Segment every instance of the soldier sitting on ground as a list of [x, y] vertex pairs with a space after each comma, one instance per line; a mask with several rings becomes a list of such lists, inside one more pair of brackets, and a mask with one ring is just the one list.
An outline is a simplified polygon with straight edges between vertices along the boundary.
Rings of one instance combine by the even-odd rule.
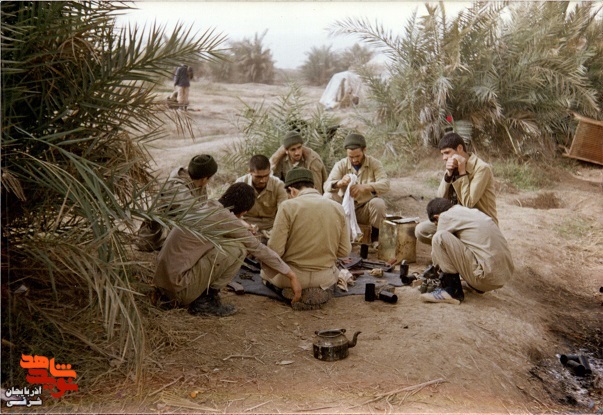
[[454, 204], [447, 198], [435, 198], [428, 203], [427, 212], [429, 219], [436, 227], [436, 231], [432, 239], [432, 262], [441, 269], [440, 280], [441, 287], [429, 293], [422, 294], [421, 299], [426, 302], [434, 302], [458, 304], [465, 299], [460, 277], [464, 279], [468, 287], [479, 293], [482, 293], [500, 288], [510, 279], [514, 271], [514, 266], [507, 242], [494, 220], [481, 211]]
[[237, 179], [236, 182], [242, 182], [252, 186], [254, 190], [256, 198], [255, 204], [245, 215], [243, 219], [251, 225], [254, 225], [261, 234], [267, 239], [272, 228], [277, 211], [281, 203], [285, 201], [288, 197], [283, 184], [279, 179], [271, 175], [270, 167], [270, 163], [267, 157], [263, 155], [253, 155], [249, 162], [249, 173]]
[[[379, 230], [386, 215], [386, 203], [380, 196], [388, 192], [390, 188], [390, 183], [382, 164], [378, 159], [366, 154], [366, 141], [363, 135], [352, 133], [344, 139], [344, 147], [347, 153], [347, 157], [337, 162], [333, 168], [324, 185], [325, 196], [341, 203], [347, 187], [350, 186], [350, 194], [354, 201], [355, 214], [358, 224], [371, 225], [371, 240], [375, 248], [378, 244]], [[352, 173], [358, 177], [355, 184], [351, 185]]]
[[[210, 179], [214, 176], [218, 169], [218, 165], [213, 157], [207, 154], [203, 154], [192, 157], [187, 168], [180, 166], [173, 169], [161, 191], [159, 204], [169, 205], [169, 209], [175, 209], [183, 205], [197, 204], [201, 204], [208, 200], [207, 186]], [[154, 221], [144, 221], [137, 233], [137, 240], [136, 244], [139, 250], [144, 251], [160, 250], [168, 230], [159, 223]]]
[[[301, 302], [292, 305], [296, 309], [314, 309], [327, 302], [333, 295], [334, 287], [337, 282], [339, 273], [336, 263], [338, 257], [348, 257], [351, 250], [351, 245], [344, 212], [341, 205], [324, 197], [314, 188], [312, 171], [297, 167], [287, 173], [285, 185], [292, 198], [281, 204], [275, 220], [274, 226], [268, 245], [289, 265], [298, 277], [302, 290]], [[288, 299], [294, 298], [290, 279], [273, 271], [263, 269], [261, 274], [267, 285]], [[321, 243], [316, 243], [318, 237]]]
[[271, 156], [270, 161], [273, 175], [284, 181], [287, 173], [295, 167], [302, 167], [312, 171], [314, 186], [322, 195], [323, 191], [323, 184], [327, 178], [327, 172], [320, 155], [310, 148], [304, 145], [302, 136], [297, 131], [289, 131], [283, 139], [282, 146]]
[[220, 290], [230, 282], [237, 273], [243, 260], [249, 253], [262, 262], [263, 269], [271, 270], [286, 279], [292, 291], [292, 303], [295, 304], [301, 297], [302, 289], [296, 275], [286, 263], [272, 250], [259, 242], [255, 236], [243, 225], [239, 218], [253, 207], [255, 200], [255, 194], [252, 187], [244, 183], [235, 183], [229, 187], [218, 201], [210, 200], [200, 208], [200, 213], [206, 212], [209, 216], [199, 224], [201, 228], [218, 233], [228, 240], [219, 249], [209, 241], [200, 238], [188, 230], [177, 228], [171, 230], [159, 254], [154, 280], [156, 288], [154, 299], [156, 304], [160, 302], [171, 302], [179, 306], [187, 307], [191, 315], [202, 315], [227, 316], [237, 312], [234, 306], [222, 303], [219, 294]]

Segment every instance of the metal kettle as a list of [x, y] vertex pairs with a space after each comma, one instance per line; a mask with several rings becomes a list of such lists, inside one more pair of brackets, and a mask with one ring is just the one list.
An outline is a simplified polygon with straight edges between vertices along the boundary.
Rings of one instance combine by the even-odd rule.
[[348, 349], [354, 347], [357, 341], [357, 336], [362, 332], [356, 332], [350, 342], [344, 334], [347, 330], [343, 329], [328, 329], [330, 330], [316, 331], [316, 339], [313, 346], [314, 357], [320, 360], [327, 361], [335, 361], [346, 358], [349, 353]]

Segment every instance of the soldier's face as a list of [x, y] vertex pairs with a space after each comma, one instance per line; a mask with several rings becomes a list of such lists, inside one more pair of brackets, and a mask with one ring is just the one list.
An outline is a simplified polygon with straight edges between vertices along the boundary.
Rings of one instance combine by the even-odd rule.
[[460, 146], [457, 146], [457, 149], [449, 148], [445, 148], [441, 150], [440, 151], [442, 155], [442, 160], [446, 161], [454, 155], [460, 153], [458, 152], [462, 150], [462, 145], [458, 145]]
[[302, 144], [296, 144], [291, 146], [287, 149], [285, 151], [291, 161], [296, 162], [300, 161], [302, 157], [302, 151], [303, 147]]
[[270, 169], [265, 169], [267, 170], [261, 170], [251, 171], [250, 173], [252, 177], [252, 183], [254, 188], [258, 190], [262, 190], [262, 189], [266, 188], [270, 175]]
[[349, 159], [351, 164], [354, 166], [361, 166], [363, 162], [364, 158], [364, 149], [360, 148], [355, 148], [357, 149], [348, 149], [346, 150], [348, 159]]

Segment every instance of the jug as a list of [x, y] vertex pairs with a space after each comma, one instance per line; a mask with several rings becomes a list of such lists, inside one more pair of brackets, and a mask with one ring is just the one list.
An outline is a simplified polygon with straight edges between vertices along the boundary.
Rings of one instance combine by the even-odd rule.
[[344, 329], [328, 329], [330, 330], [316, 331], [315, 333], [317, 337], [313, 345], [314, 357], [320, 360], [327, 361], [336, 361], [347, 357], [349, 353], [348, 349], [356, 345], [357, 337], [361, 332], [357, 332], [353, 335], [353, 339], [349, 342], [344, 333], [347, 331]]

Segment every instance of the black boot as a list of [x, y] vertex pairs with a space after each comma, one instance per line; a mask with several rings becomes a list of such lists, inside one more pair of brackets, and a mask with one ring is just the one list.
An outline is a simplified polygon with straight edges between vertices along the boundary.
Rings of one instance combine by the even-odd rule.
[[442, 289], [446, 290], [452, 297], [462, 302], [464, 299], [464, 294], [461, 283], [460, 279], [460, 275], [457, 273], [454, 274], [441, 272], [440, 276], [440, 280]]
[[378, 242], [379, 240], [379, 234], [380, 229], [375, 227], [371, 227], [371, 242]]
[[234, 314], [237, 310], [233, 305], [227, 304], [222, 304], [219, 295], [219, 289], [209, 288], [208, 291], [204, 291], [199, 297], [189, 304], [188, 309], [189, 314], [200, 316], [202, 315], [207, 316], [212, 316], [225, 317]]
[[430, 264], [423, 272], [423, 273], [420, 278], [427, 279], [437, 279], [440, 272], [438, 265]]

